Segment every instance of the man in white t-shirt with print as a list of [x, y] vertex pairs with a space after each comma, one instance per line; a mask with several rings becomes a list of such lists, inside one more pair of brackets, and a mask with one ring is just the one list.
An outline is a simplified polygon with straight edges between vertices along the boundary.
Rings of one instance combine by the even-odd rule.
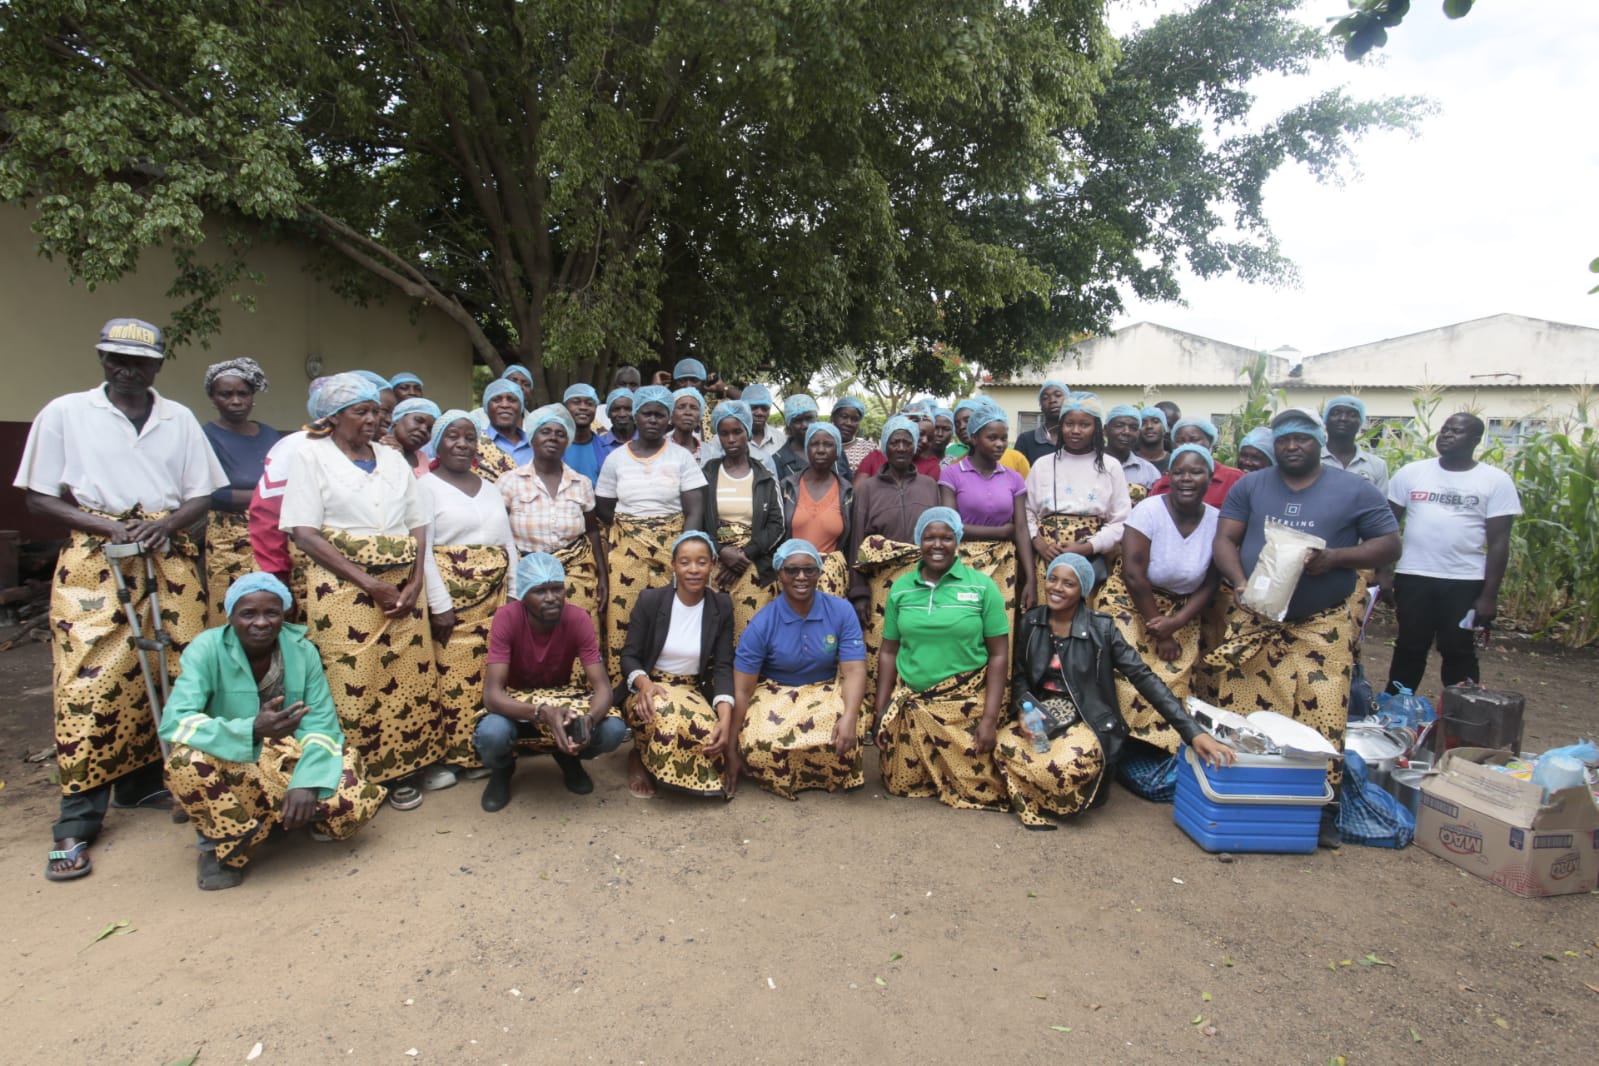
[[1392, 693], [1400, 686], [1416, 691], [1424, 675], [1430, 646], [1435, 642], [1441, 657], [1442, 684], [1447, 687], [1466, 680], [1481, 680], [1474, 636], [1488, 631], [1497, 613], [1498, 593], [1508, 560], [1511, 525], [1522, 509], [1514, 482], [1504, 471], [1475, 461], [1474, 452], [1484, 436], [1484, 423], [1474, 415], [1459, 412], [1446, 420], [1435, 440], [1439, 458], [1408, 463], [1390, 480], [1389, 504], [1404, 527], [1402, 554], [1383, 590], [1396, 604], [1399, 628], [1387, 687]]

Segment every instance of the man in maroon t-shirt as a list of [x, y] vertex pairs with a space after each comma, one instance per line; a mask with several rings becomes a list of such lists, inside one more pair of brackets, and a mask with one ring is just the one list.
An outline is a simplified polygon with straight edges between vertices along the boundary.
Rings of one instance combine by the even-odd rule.
[[[474, 732], [474, 743], [483, 765], [491, 771], [480, 803], [485, 811], [498, 811], [508, 804], [518, 745], [534, 753], [551, 752], [561, 769], [567, 790], [580, 794], [592, 793], [593, 783], [579, 761], [615, 750], [628, 735], [626, 724], [612, 709], [613, 693], [598, 646], [594, 621], [585, 611], [566, 603], [564, 566], [550, 554], [539, 552], [523, 556], [515, 571], [515, 589], [519, 598], [498, 609], [491, 624], [484, 690], [485, 715]], [[571, 684], [574, 658], [581, 663], [587, 686]], [[582, 742], [573, 740], [573, 733], [588, 738]]]

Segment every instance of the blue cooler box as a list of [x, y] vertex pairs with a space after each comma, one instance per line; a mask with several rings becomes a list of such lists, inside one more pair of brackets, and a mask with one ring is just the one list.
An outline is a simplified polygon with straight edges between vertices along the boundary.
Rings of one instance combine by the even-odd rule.
[[1316, 849], [1322, 808], [1334, 799], [1326, 779], [1327, 759], [1292, 759], [1284, 756], [1238, 753], [1233, 766], [1210, 770], [1186, 744], [1180, 749], [1173, 819], [1201, 848], [1213, 852], [1313, 853]]

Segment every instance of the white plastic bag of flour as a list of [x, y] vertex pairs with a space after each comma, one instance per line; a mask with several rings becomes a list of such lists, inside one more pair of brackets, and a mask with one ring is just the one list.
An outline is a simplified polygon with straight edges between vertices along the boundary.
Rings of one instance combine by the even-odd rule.
[[1243, 605], [1261, 616], [1276, 621], [1284, 619], [1311, 550], [1326, 548], [1325, 539], [1268, 518], [1264, 522], [1265, 544], [1239, 598]]

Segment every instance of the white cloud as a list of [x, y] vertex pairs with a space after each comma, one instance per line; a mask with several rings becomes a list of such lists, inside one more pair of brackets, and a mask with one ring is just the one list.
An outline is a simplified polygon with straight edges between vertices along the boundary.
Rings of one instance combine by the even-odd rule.
[[[1299, 266], [1301, 287], [1282, 291], [1226, 278], [1208, 282], [1187, 278], [1183, 290], [1188, 306], [1130, 303], [1124, 322], [1146, 319], [1249, 346], [1272, 348], [1285, 343], [1313, 353], [1505, 311], [1599, 327], [1599, 297], [1586, 294], [1598, 280], [1586, 267], [1599, 252], [1599, 68], [1599, 1], [1482, 2], [1462, 21], [1443, 19], [1440, 0], [1418, 0], [1373, 65], [1336, 62], [1301, 79], [1279, 79], [1260, 87], [1263, 106], [1279, 108], [1341, 83], [1356, 97], [1425, 94], [1441, 106], [1415, 139], [1394, 133], [1371, 137], [1357, 147], [1358, 174], [1342, 185], [1319, 185], [1300, 170], [1280, 173], [1266, 185], [1266, 210], [1285, 254]], [[1343, 10], [1338, 0], [1310, 0], [1304, 17], [1317, 20]], [[1147, 21], [1153, 8], [1134, 4], [1133, 17]]]

